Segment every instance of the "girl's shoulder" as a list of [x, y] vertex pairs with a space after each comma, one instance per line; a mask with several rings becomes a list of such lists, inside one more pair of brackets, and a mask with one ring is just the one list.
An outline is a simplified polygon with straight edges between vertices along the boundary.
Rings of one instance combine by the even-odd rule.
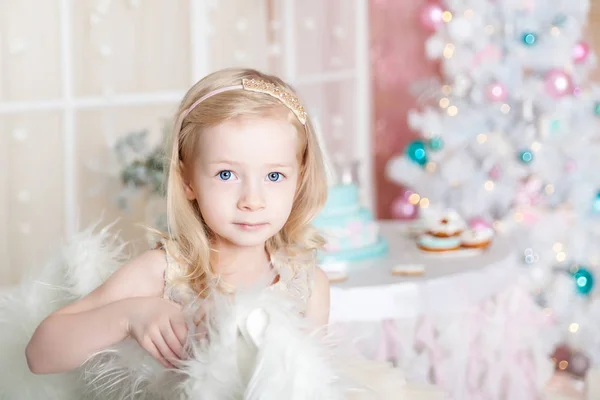
[[128, 287], [127, 291], [129, 292], [130, 297], [147, 297], [158, 295], [164, 288], [164, 274], [168, 267], [164, 252], [158, 249], [152, 249], [144, 252], [135, 257], [118, 269], [111, 277], [116, 286]]

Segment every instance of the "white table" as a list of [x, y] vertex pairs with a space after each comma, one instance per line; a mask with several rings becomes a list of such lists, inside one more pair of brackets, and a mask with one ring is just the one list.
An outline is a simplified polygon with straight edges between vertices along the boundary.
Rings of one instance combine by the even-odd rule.
[[[389, 241], [390, 253], [382, 258], [349, 265], [347, 281], [331, 285], [331, 319], [334, 325], [355, 342], [360, 350], [371, 358], [394, 361], [411, 380], [431, 381], [430, 377], [457, 399], [498, 399], [503, 391], [509, 399], [529, 399], [538, 398], [539, 385], [546, 377], [549, 360], [547, 349], [541, 347], [539, 338], [549, 322], [520, 279], [524, 267], [518, 257], [517, 250], [511, 247], [509, 238], [497, 236], [489, 250], [474, 256], [424, 254], [416, 248], [415, 241], [407, 236], [406, 225], [388, 222], [381, 224], [382, 235]], [[390, 270], [397, 264], [420, 264], [425, 266], [425, 275], [418, 277], [394, 277]]]
[[[389, 242], [389, 253], [384, 257], [348, 265], [348, 279], [343, 282], [332, 284], [331, 293], [332, 300], [331, 317], [332, 322], [363, 321], [373, 321], [411, 317], [431, 313], [457, 311], [490, 297], [514, 282], [518, 275], [517, 257], [506, 237], [498, 236], [487, 251], [478, 251], [465, 253], [437, 254], [428, 254], [417, 249], [415, 240], [408, 236], [406, 224], [395, 222], [381, 222], [381, 233]], [[422, 276], [412, 277], [400, 277], [391, 275], [392, 268], [400, 264], [415, 264], [424, 265], [426, 271]], [[487, 284], [481, 285], [483, 279]]]

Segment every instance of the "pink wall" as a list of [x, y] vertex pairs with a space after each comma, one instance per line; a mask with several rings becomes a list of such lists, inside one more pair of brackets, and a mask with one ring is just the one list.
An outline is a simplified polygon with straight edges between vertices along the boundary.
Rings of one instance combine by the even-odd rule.
[[393, 199], [400, 193], [401, 188], [385, 178], [385, 165], [392, 156], [402, 151], [406, 142], [416, 135], [407, 128], [407, 111], [415, 106], [415, 101], [409, 90], [411, 83], [420, 79], [430, 77], [438, 73], [437, 65], [425, 58], [424, 44], [428, 35], [418, 23], [417, 16], [419, 10], [427, 0], [370, 0], [371, 60], [373, 108], [374, 159], [376, 194], [377, 192], [376, 211], [378, 217], [384, 219], [392, 218], [389, 210]]

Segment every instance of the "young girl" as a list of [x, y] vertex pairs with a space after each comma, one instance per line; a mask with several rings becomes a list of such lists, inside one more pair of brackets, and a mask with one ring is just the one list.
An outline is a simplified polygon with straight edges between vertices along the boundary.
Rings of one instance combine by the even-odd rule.
[[[329, 285], [326, 275], [315, 264], [315, 254], [324, 242], [310, 223], [325, 202], [327, 187], [322, 156], [308, 115], [290, 87], [278, 78], [247, 69], [228, 69], [211, 74], [192, 87], [185, 96], [178, 110], [173, 131], [167, 188], [168, 235], [162, 246], [141, 255], [120, 268], [103, 284], [87, 296], [51, 314], [38, 326], [26, 349], [27, 362], [31, 371], [40, 375], [74, 370], [94, 355], [128, 338], [134, 338], [142, 348], [166, 368], [173, 368], [191, 356], [186, 346], [190, 327], [185, 318], [184, 307], [196, 298], [206, 299], [212, 291], [234, 293], [241, 288], [251, 287], [272, 274], [264, 290], [283, 292], [294, 302], [297, 313], [308, 320], [313, 330], [327, 325], [329, 314]], [[196, 315], [195, 324], [202, 324], [202, 315]]]

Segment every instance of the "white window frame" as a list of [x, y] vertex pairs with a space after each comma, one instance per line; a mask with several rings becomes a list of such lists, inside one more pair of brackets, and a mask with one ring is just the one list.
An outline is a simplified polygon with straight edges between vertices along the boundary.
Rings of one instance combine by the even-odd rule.
[[[61, 111], [63, 121], [64, 177], [65, 192], [64, 213], [65, 234], [68, 239], [77, 232], [77, 193], [76, 144], [77, 138], [76, 125], [77, 111], [86, 109], [114, 108], [118, 107], [178, 103], [181, 99], [184, 93], [180, 91], [164, 91], [84, 97], [76, 97], [74, 90], [72, 31], [72, 13], [74, 0], [59, 0], [60, 14], [61, 66], [62, 92], [60, 98], [41, 101], [0, 101], [0, 116], [48, 111]], [[374, 204], [372, 136], [371, 127], [371, 106], [368, 40], [369, 35], [368, 22], [368, 0], [354, 0], [356, 13], [354, 23], [355, 47], [354, 68], [300, 77], [297, 71], [295, 26], [295, 3], [299, 0], [282, 0], [283, 47], [290, 50], [285, 52], [283, 62], [284, 79], [296, 87], [345, 81], [351, 82], [354, 86], [356, 107], [353, 124], [356, 128], [354, 148], [356, 153], [351, 156], [360, 161], [359, 179], [363, 182], [361, 196], [366, 206], [371, 208]], [[210, 10], [216, 3], [211, 0], [190, 0], [190, 19], [191, 85], [210, 72], [210, 36], [204, 27], [209, 25]]]

